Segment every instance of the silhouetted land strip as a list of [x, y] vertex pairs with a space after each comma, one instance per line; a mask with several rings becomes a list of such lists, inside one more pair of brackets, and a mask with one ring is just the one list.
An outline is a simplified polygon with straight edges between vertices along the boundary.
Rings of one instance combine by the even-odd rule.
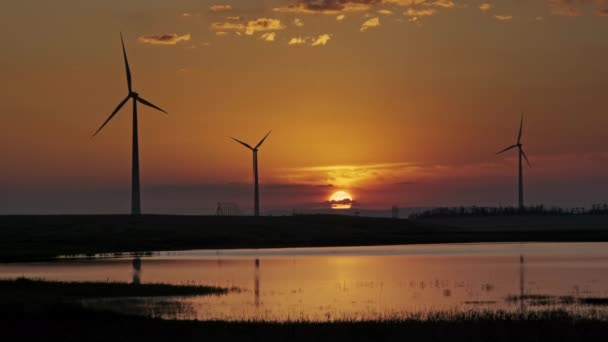
[[420, 212], [414, 213], [409, 216], [410, 219], [439, 218], [488, 217], [526, 216], [595, 216], [608, 215], [608, 204], [593, 204], [591, 208], [574, 208], [566, 209], [558, 207], [546, 207], [542, 205], [523, 207], [525, 208], [507, 207], [484, 207], [476, 206], [466, 207], [462, 206], [458, 207], [441, 207], [424, 210]]
[[[15, 279], [4, 279], [0, 280], [0, 297], [5, 302], [12, 298], [17, 298], [34, 297], [38, 300], [44, 302], [46, 298], [54, 301], [59, 298], [68, 299], [134, 297], [184, 296], [213, 295], [223, 295], [234, 289], [230, 289], [218, 287], [198, 285], [141, 284], [133, 284], [117, 282], [74, 282], [50, 281], [20, 278]], [[8, 296], [11, 298], [2, 298]]]
[[29, 311], [26, 306], [14, 307], [3, 305], [0, 309], [0, 320], [3, 324], [3, 338], [23, 340], [66, 341], [199, 341], [203, 340], [226, 341], [399, 341], [407, 340], [420, 341], [579, 341], [603, 340], [608, 333], [608, 323], [599, 319], [574, 317], [562, 311], [550, 311], [538, 313], [489, 313], [436, 314], [425, 320], [413, 318], [363, 322], [345, 321], [324, 323], [304, 322], [275, 323], [271, 322], [222, 322], [174, 321], [124, 315], [115, 313], [90, 311], [77, 306], [56, 305], [44, 311]]
[[0, 261], [25, 261], [46, 259], [62, 255], [128, 252], [140, 252], [168, 250], [295, 247], [384, 245], [430, 243], [551, 241], [591, 242], [608, 241], [608, 215], [537, 215], [488, 217], [455, 217], [409, 220], [323, 215], [271, 217], [160, 216], [146, 215], [136, 217], [126, 216], [4, 216], [0, 217]]

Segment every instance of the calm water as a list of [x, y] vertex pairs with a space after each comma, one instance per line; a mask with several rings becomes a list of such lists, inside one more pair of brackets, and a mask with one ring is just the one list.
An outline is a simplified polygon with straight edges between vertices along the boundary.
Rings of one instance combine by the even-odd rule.
[[[525, 310], [548, 309], [544, 304], [506, 300], [508, 296], [532, 295], [571, 296], [575, 298], [608, 297], [608, 243], [537, 243], [515, 244], [509, 243], [330, 248], [306, 248], [169, 252], [141, 258], [140, 268], [132, 258], [66, 259], [53, 263], [0, 264], [0, 278], [24, 277], [77, 281], [111, 281], [184, 284], [191, 283], [241, 288], [241, 292], [234, 292], [224, 296], [152, 299], [135, 298], [85, 302], [90, 306], [126, 312], [144, 312], [168, 318], [196, 319], [264, 319], [271, 320], [304, 319], [317, 320], [377, 318], [394, 315], [439, 310], [503, 309], [508, 310]], [[576, 309], [608, 310], [605, 306], [577, 305]], [[573, 309], [573, 305], [552, 303], [551, 307]]]

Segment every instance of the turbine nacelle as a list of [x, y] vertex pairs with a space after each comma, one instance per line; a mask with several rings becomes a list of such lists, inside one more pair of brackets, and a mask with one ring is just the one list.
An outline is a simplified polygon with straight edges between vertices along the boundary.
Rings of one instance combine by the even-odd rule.
[[272, 131], [272, 130], [267, 133], [255, 147], [253, 147], [246, 143], [233, 137], [230, 139], [232, 139], [238, 143], [249, 149], [254, 152], [257, 152], [266, 139]]
[[135, 99], [137, 99], [139, 96], [140, 95], [136, 92], [130, 92], [129, 96]]
[[510, 150], [516, 148], [518, 149], [520, 154], [524, 159], [530, 168], [531, 164], [528, 159], [523, 149], [523, 145], [521, 142], [522, 137], [523, 133], [523, 112], [522, 114], [522, 118], [521, 118], [519, 131], [517, 139], [517, 143], [506, 148], [498, 152], [497, 153], [497, 154], [501, 154]]

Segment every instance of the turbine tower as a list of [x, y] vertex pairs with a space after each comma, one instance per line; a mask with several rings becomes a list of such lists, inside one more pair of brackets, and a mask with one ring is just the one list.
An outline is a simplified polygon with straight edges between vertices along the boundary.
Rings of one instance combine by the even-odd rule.
[[258, 175], [258, 168], [257, 153], [259, 148], [263, 143], [271, 132], [270, 130], [263, 138], [255, 147], [251, 147], [250, 145], [235, 138], [231, 138], [234, 140], [249, 149], [253, 152], [253, 161], [254, 183], [254, 216], [258, 217], [260, 213], [259, 210], [259, 198]]
[[532, 167], [523, 149], [523, 146], [521, 142], [523, 129], [523, 112], [521, 120], [519, 132], [518, 136], [517, 143], [511, 146], [510, 146], [499, 152], [497, 154], [503, 153], [514, 148], [518, 148], [519, 154], [518, 152], [519, 162], [519, 200], [518, 202], [520, 211], [524, 209], [524, 201], [523, 180], [522, 157], [524, 158], [527, 163], [529, 167]]
[[123, 106], [131, 99], [133, 103], [133, 121], [132, 144], [132, 180], [131, 215], [141, 215], [140, 192], [139, 161], [138, 128], [137, 102], [165, 113], [168, 114], [167, 112], [139, 96], [139, 94], [132, 89], [132, 82], [131, 73], [128, 61], [123, 38], [121, 33], [121, 42], [126, 70], [126, 74], [128, 89], [128, 94], [118, 105], [112, 113], [96, 132], [93, 136], [94, 137], [109, 123]]

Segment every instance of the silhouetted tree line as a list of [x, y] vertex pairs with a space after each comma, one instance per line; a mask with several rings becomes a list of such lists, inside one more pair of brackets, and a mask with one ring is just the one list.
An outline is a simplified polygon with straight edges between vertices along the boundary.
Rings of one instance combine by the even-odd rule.
[[476, 206], [466, 207], [462, 206], [458, 207], [440, 207], [410, 214], [409, 219], [434, 218], [469, 217], [515, 216], [528, 215], [532, 216], [543, 215], [562, 215], [566, 216], [571, 215], [608, 215], [608, 204], [595, 204], [588, 208], [574, 208], [546, 207], [543, 205], [529, 206], [522, 209], [515, 207], [484, 207]]

